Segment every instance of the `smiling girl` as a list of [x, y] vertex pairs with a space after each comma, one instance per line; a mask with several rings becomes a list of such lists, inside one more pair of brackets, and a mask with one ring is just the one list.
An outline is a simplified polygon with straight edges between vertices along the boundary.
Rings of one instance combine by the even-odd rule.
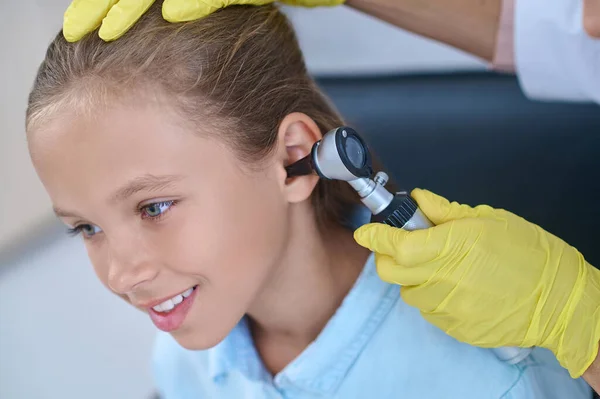
[[50, 45], [31, 92], [27, 114], [27, 133], [32, 160], [59, 216], [74, 234], [82, 236], [98, 278], [108, 289], [148, 315], [161, 331], [154, 356], [157, 385], [164, 398], [385, 398], [589, 398], [590, 390], [580, 381], [572, 380], [547, 352], [539, 350], [523, 363], [512, 367], [498, 360], [490, 351], [460, 343], [428, 323], [399, 297], [399, 288], [379, 280], [371, 254], [353, 241], [353, 225], [361, 224], [359, 199], [347, 183], [322, 180], [313, 175], [288, 179], [284, 167], [304, 157], [321, 135], [343, 122], [309, 77], [295, 36], [285, 17], [273, 6], [228, 8], [198, 21], [172, 25], [162, 19], [159, 2], [121, 39], [107, 44], [93, 34], [76, 43], [67, 43], [60, 33]]

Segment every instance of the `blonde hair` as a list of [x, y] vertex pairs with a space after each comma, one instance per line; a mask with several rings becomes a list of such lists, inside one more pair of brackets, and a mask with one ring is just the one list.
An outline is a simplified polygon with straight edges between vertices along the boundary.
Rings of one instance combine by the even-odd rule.
[[[210, 122], [210, 131], [230, 145], [244, 162], [254, 164], [267, 155], [276, 145], [278, 126], [284, 117], [293, 112], [303, 112], [314, 120], [323, 133], [343, 124], [342, 119], [319, 90], [308, 73], [294, 32], [286, 18], [275, 6], [234, 6], [226, 8], [198, 21], [176, 24], [165, 22], [161, 14], [161, 1], [157, 1], [129, 32], [115, 42], [105, 43], [93, 32], [77, 43], [68, 43], [60, 32], [50, 45], [39, 69], [29, 99], [26, 117], [27, 131], [33, 130], [63, 107], [76, 107], [89, 110], [94, 106], [132, 93], [141, 88], [154, 88], [168, 96], [175, 109], [202, 132]], [[346, 182], [320, 180], [312, 196], [317, 221], [322, 225], [346, 223], [359, 200], [357, 195]]]

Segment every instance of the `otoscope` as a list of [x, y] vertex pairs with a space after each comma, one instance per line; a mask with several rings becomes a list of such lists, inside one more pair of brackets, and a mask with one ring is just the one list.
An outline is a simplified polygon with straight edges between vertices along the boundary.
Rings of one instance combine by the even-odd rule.
[[[373, 173], [369, 150], [365, 142], [355, 130], [346, 126], [342, 126], [330, 131], [314, 144], [310, 154], [286, 168], [289, 177], [307, 175], [315, 173], [323, 179], [347, 181], [356, 191], [364, 205], [372, 212], [371, 222], [378, 222], [409, 231], [429, 228], [435, 226], [419, 208], [416, 202], [405, 192], [392, 194], [384, 187], [389, 179], [388, 175], [382, 171], [377, 172], [371, 180]], [[496, 356], [501, 360], [510, 364], [515, 364], [526, 358], [531, 352], [533, 348], [507, 347], [491, 348]]]

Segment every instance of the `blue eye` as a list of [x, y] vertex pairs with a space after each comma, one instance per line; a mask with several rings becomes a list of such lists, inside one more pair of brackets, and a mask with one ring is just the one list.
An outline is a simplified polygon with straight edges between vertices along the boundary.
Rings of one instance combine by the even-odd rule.
[[97, 226], [96, 226], [89, 224], [81, 224], [72, 228], [68, 229], [68, 234], [72, 235], [76, 235], [81, 234], [86, 238], [90, 238], [98, 233], [102, 232], [102, 230]]
[[147, 218], [158, 218], [168, 210], [173, 205], [174, 201], [162, 201], [164, 202], [153, 203], [141, 208], [142, 217]]

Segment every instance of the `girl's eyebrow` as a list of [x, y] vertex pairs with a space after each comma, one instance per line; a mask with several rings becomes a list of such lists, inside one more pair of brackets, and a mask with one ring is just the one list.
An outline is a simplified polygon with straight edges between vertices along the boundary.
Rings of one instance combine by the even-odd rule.
[[[150, 192], [155, 191], [169, 187], [172, 184], [184, 178], [183, 176], [177, 175], [156, 175], [146, 174], [132, 179], [126, 184], [120, 188], [112, 195], [111, 200], [113, 202], [123, 201], [132, 195], [141, 191], [146, 191]], [[53, 208], [54, 212], [59, 218], [72, 217], [80, 217], [80, 216], [72, 212], [54, 206]]]
[[127, 183], [116, 191], [111, 197], [111, 202], [118, 202], [123, 201], [134, 194], [143, 191], [148, 191], [148, 192], [160, 190], [168, 187], [184, 177], [180, 175], [160, 175], [144, 174], [146, 175], [139, 176], [132, 179]]
[[57, 207], [53, 207], [53, 210], [57, 217], [62, 218], [71, 217], [76, 218], [80, 217], [79, 216], [71, 212], [63, 210], [62, 209]]

